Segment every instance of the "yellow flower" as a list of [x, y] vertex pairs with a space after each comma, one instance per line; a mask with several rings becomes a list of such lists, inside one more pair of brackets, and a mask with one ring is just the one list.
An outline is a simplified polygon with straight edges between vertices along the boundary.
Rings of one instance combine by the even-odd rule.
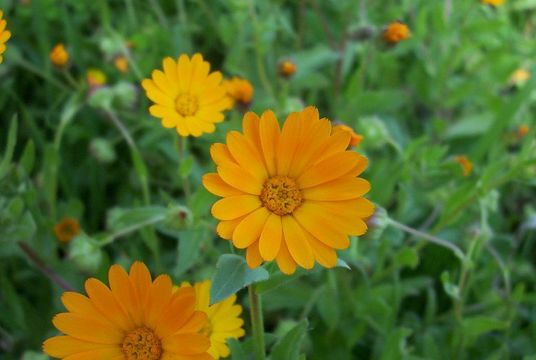
[[289, 78], [295, 74], [297, 70], [297, 67], [295, 63], [289, 60], [284, 60], [279, 63], [279, 74], [285, 78]]
[[355, 133], [355, 131], [350, 127], [344, 124], [339, 124], [334, 126], [333, 127], [332, 132], [334, 133], [340, 131], [344, 131], [349, 133], [350, 135], [350, 139], [349, 146], [353, 147], [357, 147], [363, 139], [363, 136], [359, 134]]
[[[211, 345], [208, 352], [214, 359], [224, 358], [230, 355], [230, 350], [226, 343], [227, 340], [231, 338], [237, 339], [245, 335], [243, 327], [244, 321], [239, 317], [242, 312], [242, 307], [236, 303], [236, 295], [233, 295], [213, 305], [209, 305], [210, 299], [211, 280], [207, 280], [194, 284], [196, 294], [196, 304], [195, 309], [206, 313], [209, 320], [209, 325], [201, 331], [206, 334], [210, 339]], [[181, 287], [191, 287], [191, 284], [185, 284]]]
[[109, 271], [110, 288], [95, 278], [88, 279], [84, 284], [88, 297], [75, 292], [67, 292], [62, 295], [62, 301], [68, 312], [57, 314], [53, 319], [54, 326], [66, 335], [51, 337], [43, 343], [43, 351], [50, 356], [62, 359], [112, 359], [131, 360], [142, 359], [147, 360], [170, 359], [193, 360], [213, 360], [207, 352], [210, 343], [208, 337], [201, 332], [207, 325], [207, 314], [195, 310], [196, 295], [193, 288], [182, 288], [173, 293], [171, 279], [166, 275], [160, 275], [153, 282], [147, 268], [142, 262], [135, 262], [131, 267], [129, 275], [120, 265], [113, 265]]
[[143, 80], [142, 85], [146, 92], [148, 98], [155, 103], [149, 108], [150, 114], [161, 119], [162, 126], [169, 128], [176, 128], [179, 135], [184, 136], [192, 135], [197, 137], [204, 133], [212, 133], [215, 129], [215, 123], [222, 122], [224, 118], [223, 111], [232, 107], [231, 100], [227, 97], [225, 88], [222, 84], [222, 74], [218, 71], [210, 73], [210, 64], [203, 60], [202, 55], [197, 53], [191, 59], [186, 55], [181, 55], [176, 62], [170, 56], [163, 60], [163, 71], [157, 70], [153, 71], [152, 78]]
[[531, 75], [529, 71], [527, 69], [523, 68], [519, 68], [512, 73], [509, 81], [510, 85], [518, 86], [522, 86], [529, 80]]
[[398, 43], [401, 41], [408, 39], [411, 35], [409, 28], [407, 25], [399, 21], [394, 21], [387, 26], [383, 33], [383, 38], [386, 43], [393, 45]]
[[6, 29], [7, 23], [7, 22], [3, 17], [3, 12], [4, 11], [0, 10], [0, 65], [3, 61], [3, 56], [2, 56], [6, 49], [6, 43], [11, 36], [11, 32]]
[[116, 68], [116, 69], [122, 73], [127, 73], [129, 68], [129, 65], [128, 60], [124, 55], [120, 55], [114, 58], [114, 64]]
[[479, 1], [483, 4], [492, 6], [497, 7], [504, 4], [505, 0], [481, 0]]
[[459, 155], [461, 156], [455, 156], [454, 159], [457, 162], [461, 165], [463, 171], [463, 175], [465, 176], [469, 176], [472, 170], [473, 166], [473, 165], [469, 159], [465, 156], [463, 155]]
[[337, 261], [336, 249], [346, 249], [349, 245], [348, 235], [363, 235], [368, 229], [363, 219], [373, 214], [374, 204], [361, 197], [370, 190], [370, 184], [366, 180], [356, 177], [364, 171], [368, 163], [367, 159], [355, 152], [346, 150], [350, 140], [349, 132], [332, 132], [331, 121], [325, 118], [320, 119], [317, 108], [310, 106], [300, 112], [290, 113], [281, 130], [273, 111], [265, 111], [260, 118], [252, 112], [246, 113], [243, 119], [243, 133], [232, 131], [227, 134], [226, 144], [212, 144], [211, 155], [217, 166], [217, 172], [203, 175], [203, 184], [211, 193], [223, 197], [212, 206], [212, 214], [219, 222], [217, 232], [222, 238], [231, 240], [235, 248], [246, 249], [246, 259], [249, 266], [255, 268], [265, 261], [275, 260], [283, 273], [292, 275], [298, 265], [311, 270], [315, 261], [328, 268], [335, 266]]
[[56, 66], [61, 68], [65, 66], [69, 60], [69, 55], [64, 46], [61, 42], [54, 47], [50, 53], [49, 57], [51, 62]]
[[250, 104], [254, 91], [253, 87], [248, 80], [237, 77], [233, 77], [232, 79], [223, 81], [223, 85], [226, 89], [227, 93], [231, 100], [233, 104], [238, 103], [246, 107]]
[[89, 86], [93, 88], [105, 85], [107, 81], [107, 78], [105, 74], [101, 70], [92, 68], [93, 69], [89, 69], [86, 73], [86, 78], [89, 85]]
[[64, 218], [54, 226], [54, 233], [56, 237], [59, 241], [63, 243], [67, 243], [80, 234], [80, 226], [77, 220], [73, 218], [67, 217]]
[[529, 126], [525, 124], [524, 124], [518, 127], [517, 134], [518, 138], [522, 138], [527, 135], [527, 134], [530, 130]]

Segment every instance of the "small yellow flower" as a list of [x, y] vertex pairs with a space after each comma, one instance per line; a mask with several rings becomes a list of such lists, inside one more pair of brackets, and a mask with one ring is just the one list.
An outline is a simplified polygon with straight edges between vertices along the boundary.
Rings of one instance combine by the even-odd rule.
[[54, 233], [56, 237], [59, 241], [63, 243], [67, 243], [80, 234], [80, 226], [77, 220], [73, 218], [67, 217], [64, 218], [54, 226]]
[[3, 61], [3, 53], [5, 52], [6, 48], [6, 43], [11, 36], [11, 32], [6, 29], [7, 23], [7, 22], [3, 17], [3, 12], [4, 11], [0, 10], [0, 65]]
[[191, 58], [183, 53], [176, 61], [169, 57], [163, 59], [163, 70], [153, 70], [151, 79], [142, 80], [142, 85], [146, 92], [147, 97], [156, 104], [150, 106], [149, 111], [153, 116], [161, 119], [162, 126], [166, 128], [175, 128], [179, 135], [199, 137], [204, 133], [213, 133], [215, 129], [215, 124], [224, 121], [224, 111], [233, 107], [222, 83], [222, 74], [218, 71], [210, 73], [210, 64], [203, 60], [202, 54], [196, 53]]
[[86, 79], [88, 83], [91, 88], [99, 87], [105, 85], [107, 81], [107, 78], [103, 71], [93, 68], [86, 71]]
[[481, 3], [486, 5], [490, 5], [491, 6], [496, 7], [500, 6], [504, 4], [505, 0], [480, 0]]
[[86, 296], [76, 292], [65, 292], [60, 298], [68, 311], [56, 315], [52, 321], [55, 327], [65, 335], [51, 337], [43, 343], [43, 351], [48, 355], [58, 359], [145, 360], [177, 359], [186, 360], [213, 360], [207, 352], [210, 345], [209, 339], [202, 331], [207, 325], [208, 321], [206, 313], [195, 310], [196, 296], [193, 288], [181, 288], [173, 293], [171, 278], [167, 275], [160, 275], [153, 281], [147, 268], [142, 262], [135, 262], [128, 273], [119, 265], [110, 266], [108, 275], [110, 287], [92, 277], [85, 282]]
[[279, 73], [282, 77], [288, 78], [292, 77], [296, 72], [297, 71], [297, 67], [295, 63], [290, 60], [284, 60], [280, 62], [278, 67]]
[[457, 162], [461, 165], [463, 172], [463, 176], [469, 176], [472, 170], [473, 166], [473, 165], [469, 159], [466, 156], [462, 155], [458, 155], [460, 156], [455, 156], [454, 159]]
[[128, 72], [129, 66], [128, 60], [124, 55], [120, 55], [114, 58], [114, 64], [117, 70], [124, 74]]
[[509, 80], [510, 85], [517, 86], [521, 87], [522, 86], [529, 80], [531, 75], [529, 71], [527, 69], [523, 68], [519, 68], [512, 73]]
[[520, 139], [527, 135], [527, 134], [530, 130], [529, 126], [525, 124], [524, 124], [520, 126], [519, 127], [517, 130], [517, 135]]
[[51, 62], [56, 66], [60, 68], [64, 67], [67, 63], [69, 60], [69, 54], [62, 43], [58, 43], [51, 51], [49, 57]]
[[[209, 324], [201, 331], [210, 338], [211, 345], [207, 352], [215, 359], [224, 358], [230, 355], [230, 350], [226, 343], [228, 339], [232, 338], [237, 339], [244, 336], [245, 332], [243, 328], [244, 321], [239, 317], [242, 312], [242, 306], [236, 304], [236, 295], [233, 295], [213, 305], [209, 305], [210, 299], [211, 280], [207, 280], [193, 284], [196, 294], [196, 304], [195, 309], [207, 313]], [[191, 284], [186, 283], [180, 287], [191, 287]]]
[[339, 124], [334, 126], [333, 127], [332, 132], [334, 133], [339, 131], [343, 131], [349, 133], [350, 135], [350, 139], [349, 146], [352, 147], [357, 147], [363, 139], [363, 136], [359, 134], [355, 133], [355, 131], [350, 127], [344, 124]]
[[227, 134], [226, 144], [217, 143], [212, 145], [210, 151], [218, 172], [203, 175], [203, 184], [208, 191], [222, 198], [211, 207], [212, 215], [219, 220], [217, 231], [221, 238], [231, 240], [235, 247], [246, 250], [246, 261], [251, 268], [259, 267], [264, 261], [275, 260], [283, 274], [293, 274], [298, 266], [311, 270], [315, 261], [327, 268], [335, 267], [337, 260], [336, 250], [346, 249], [350, 244], [348, 235], [360, 236], [367, 232], [367, 224], [362, 220], [373, 214], [374, 205], [363, 197], [370, 189], [370, 183], [359, 176], [367, 167], [368, 161], [365, 157], [353, 151], [347, 151], [351, 135], [346, 131], [332, 132], [331, 122], [325, 118], [320, 119], [316, 107], [310, 106], [300, 112], [290, 113], [281, 129], [274, 112], [267, 110], [260, 117], [250, 111], [243, 116], [243, 132], [232, 131]]
[[238, 103], [244, 107], [248, 107], [252, 99], [254, 91], [253, 87], [248, 80], [237, 77], [233, 77], [232, 79], [223, 81], [223, 85], [226, 89], [228, 95], [233, 103], [234, 104]]
[[383, 33], [383, 40], [389, 44], [394, 45], [404, 40], [408, 39], [411, 35], [409, 28], [407, 25], [400, 21], [394, 21], [388, 25], [385, 29]]

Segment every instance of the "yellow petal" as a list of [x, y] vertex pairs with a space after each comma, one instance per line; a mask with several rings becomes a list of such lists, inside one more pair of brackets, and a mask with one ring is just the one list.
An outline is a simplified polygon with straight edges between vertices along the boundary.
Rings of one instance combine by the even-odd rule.
[[277, 160], [277, 173], [280, 175], [288, 175], [295, 155], [296, 149], [300, 141], [300, 126], [299, 113], [291, 113], [287, 118], [283, 126], [278, 146], [276, 162]]
[[277, 264], [282, 273], [287, 274], [285, 275], [290, 275], [294, 273], [296, 269], [296, 263], [292, 257], [286, 245], [285, 241], [281, 241], [280, 249], [276, 259]]
[[275, 176], [277, 171], [276, 164], [276, 158], [280, 135], [280, 131], [278, 122], [273, 111], [267, 110], [262, 115], [260, 123], [260, 140], [265, 161], [270, 176]]
[[226, 140], [228, 148], [232, 156], [238, 162], [239, 166], [246, 169], [257, 179], [262, 182], [267, 178], [268, 174], [265, 167], [264, 162], [254, 145], [243, 135], [236, 131], [232, 131], [227, 134]]
[[262, 258], [259, 251], [259, 243], [255, 242], [248, 247], [246, 251], [246, 260], [249, 267], [253, 269], [259, 267], [262, 263]]
[[231, 220], [220, 221], [217, 226], [216, 229], [217, 234], [222, 238], [227, 240], [231, 240], [232, 238], [233, 233], [236, 227], [244, 218], [245, 217], [241, 217]]
[[361, 178], [356, 178], [350, 177], [348, 178], [344, 177], [313, 187], [302, 190], [304, 198], [309, 200], [330, 201], [346, 200], [358, 198], [364, 195], [370, 190], [370, 186], [369, 182]]
[[217, 166], [224, 162], [236, 163], [235, 159], [232, 156], [228, 149], [227, 145], [220, 143], [215, 143], [211, 145], [210, 150], [211, 157]]
[[277, 215], [272, 213], [268, 218], [265, 224], [262, 232], [260, 236], [259, 245], [260, 254], [264, 260], [269, 261], [273, 260], [278, 253], [280, 248], [282, 236], [282, 230], [281, 217]]
[[325, 244], [336, 249], [346, 249], [349, 245], [349, 240], [346, 234], [336, 228], [332, 227], [331, 222], [319, 222], [317, 218], [313, 216], [308, 212], [302, 210], [303, 206], [302, 206], [292, 213], [294, 217], [302, 227], [312, 235]]
[[220, 176], [216, 173], [208, 173], [202, 176], [202, 182], [205, 188], [210, 192], [218, 196], [224, 197], [240, 195], [244, 195], [245, 193], [231, 186], [222, 180]]
[[334, 155], [316, 164], [305, 171], [298, 177], [297, 182], [301, 189], [312, 187], [338, 178], [349, 172], [358, 164], [361, 157], [356, 152], [346, 151]]
[[282, 219], [282, 225], [284, 240], [292, 257], [296, 262], [300, 266], [307, 269], [311, 269], [314, 265], [314, 256], [309, 244], [307, 241], [303, 231], [298, 223], [294, 219], [292, 216], [284, 216]]
[[238, 248], [241, 249], [247, 248], [249, 246], [254, 242], [258, 240], [263, 229], [265, 223], [270, 213], [265, 207], [261, 207], [256, 210], [252, 212], [242, 220], [235, 229], [232, 237], [233, 245]]
[[215, 203], [212, 207], [212, 214], [216, 219], [223, 220], [232, 220], [237, 218], [248, 214], [253, 211], [262, 206], [260, 201], [257, 196], [249, 195], [240, 195], [238, 196], [234, 196], [228, 197], [221, 199]]
[[251, 175], [251, 174], [248, 170], [233, 163], [227, 162], [221, 162], [217, 168], [217, 172], [223, 180], [231, 186], [248, 193], [255, 195], [259, 195], [261, 192], [263, 184], [263, 181]]

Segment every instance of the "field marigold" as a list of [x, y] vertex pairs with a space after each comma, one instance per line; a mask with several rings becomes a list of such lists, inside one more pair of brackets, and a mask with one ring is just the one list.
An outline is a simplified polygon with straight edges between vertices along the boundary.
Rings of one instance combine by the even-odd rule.
[[[207, 280], [194, 284], [196, 294], [196, 305], [195, 309], [206, 313], [208, 317], [209, 323], [202, 331], [210, 338], [211, 345], [208, 352], [214, 359], [224, 358], [230, 355], [230, 350], [226, 343], [228, 339], [232, 338], [237, 339], [245, 335], [243, 327], [244, 322], [240, 317], [242, 310], [242, 306], [235, 304], [237, 295], [233, 295], [215, 304], [210, 305], [210, 296], [211, 280]], [[191, 287], [190, 283], [182, 286]]]
[[230, 100], [227, 96], [225, 88], [222, 84], [222, 74], [218, 71], [210, 73], [210, 64], [203, 60], [202, 55], [197, 53], [191, 58], [183, 54], [175, 61], [169, 57], [163, 59], [163, 71], [155, 69], [152, 73], [152, 79], [146, 79], [142, 81], [142, 85], [146, 92], [148, 98], [156, 104], [149, 107], [150, 114], [161, 119], [162, 126], [169, 128], [175, 128], [181, 137], [191, 135], [197, 137], [205, 133], [212, 133], [215, 129], [215, 123], [222, 122], [224, 118], [223, 111], [229, 109], [232, 105]]
[[529, 71], [530, 70], [528, 70], [524, 68], [519, 68], [513, 72], [510, 76], [509, 83], [513, 86], [517, 86], [521, 87], [522, 86], [529, 80], [531, 75]]
[[389, 44], [394, 45], [404, 40], [408, 39], [411, 35], [409, 28], [407, 25], [400, 21], [395, 21], [387, 25], [383, 33], [383, 40]]
[[334, 133], [340, 131], [344, 131], [349, 133], [350, 135], [350, 139], [349, 146], [351, 147], [355, 147], [359, 146], [359, 145], [363, 139], [362, 135], [358, 134], [350, 127], [344, 124], [338, 124], [333, 126], [332, 132]]
[[297, 67], [295, 63], [289, 60], [284, 60], [279, 63], [278, 70], [280, 75], [286, 78], [290, 78], [291, 77], [296, 73], [297, 69]]
[[3, 61], [3, 53], [5, 52], [6, 48], [6, 43], [11, 36], [11, 32], [6, 29], [7, 25], [7, 21], [3, 18], [3, 12], [4, 11], [0, 10], [0, 65]]
[[68, 62], [69, 60], [69, 55], [67, 51], [62, 43], [58, 43], [51, 51], [49, 57], [52, 64], [60, 68], [64, 67]]
[[239, 104], [244, 107], [248, 107], [251, 102], [254, 92], [254, 88], [248, 80], [237, 77], [234, 77], [229, 80], [223, 81], [223, 84], [233, 104]]
[[281, 130], [273, 111], [265, 111], [260, 118], [252, 112], [246, 113], [243, 119], [243, 133], [232, 131], [227, 134], [226, 144], [212, 144], [211, 155], [217, 166], [217, 172], [203, 175], [203, 184], [211, 193], [223, 197], [212, 206], [212, 214], [219, 222], [217, 232], [222, 238], [231, 240], [235, 248], [246, 249], [246, 259], [249, 266], [255, 268], [265, 261], [275, 260], [283, 273], [292, 274], [298, 265], [310, 270], [316, 261], [327, 268], [334, 267], [337, 261], [336, 249], [346, 249], [349, 245], [348, 235], [363, 235], [368, 229], [363, 219], [373, 214], [374, 204], [361, 197], [370, 190], [370, 184], [359, 176], [369, 164], [366, 158], [352, 151], [346, 151], [351, 138], [348, 132], [332, 132], [332, 124], [327, 118], [319, 119], [318, 109], [311, 106], [300, 112], [290, 113]]
[[486, 5], [490, 5], [491, 6], [496, 7], [500, 6], [504, 4], [505, 0], [480, 0], [481, 3]]
[[459, 163], [462, 168], [464, 177], [465, 176], [469, 176], [472, 170], [473, 166], [472, 162], [465, 156], [463, 155], [457, 155], [459, 156], [455, 156], [454, 159], [457, 163]]
[[107, 80], [107, 78], [104, 72], [98, 69], [93, 68], [86, 71], [86, 78], [88, 85], [92, 88], [94, 88], [102, 86], [106, 84]]
[[80, 234], [80, 226], [77, 220], [73, 218], [67, 217], [64, 218], [54, 226], [54, 233], [56, 237], [59, 241], [63, 243], [67, 243]]
[[521, 125], [520, 125], [517, 130], [517, 134], [518, 138], [522, 138], [526, 136], [530, 130], [529, 126], [525, 124]]
[[110, 288], [95, 278], [88, 279], [84, 284], [88, 296], [73, 292], [65, 292], [61, 299], [68, 312], [57, 314], [53, 319], [53, 325], [66, 335], [52, 337], [44, 342], [43, 351], [50, 356], [63, 359], [114, 359], [131, 360], [142, 359], [147, 360], [170, 359], [193, 360], [213, 360], [207, 352], [210, 342], [208, 338], [202, 331], [207, 325], [207, 314], [195, 310], [196, 295], [193, 288], [182, 288], [173, 293], [171, 279], [166, 275], [160, 275], [153, 282], [147, 268], [142, 262], [136, 262], [131, 266], [129, 275], [120, 265], [113, 265], [109, 271]]
[[120, 55], [114, 58], [114, 65], [119, 72], [123, 73], [123, 74], [128, 72], [129, 66], [128, 60], [124, 55]]

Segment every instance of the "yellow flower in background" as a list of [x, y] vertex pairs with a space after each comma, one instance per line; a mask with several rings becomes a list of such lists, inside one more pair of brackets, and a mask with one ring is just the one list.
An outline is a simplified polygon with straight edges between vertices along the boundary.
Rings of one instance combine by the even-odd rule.
[[493, 6], [496, 7], [504, 4], [505, 0], [480, 0], [481, 3], [487, 5]]
[[358, 176], [367, 168], [368, 159], [352, 151], [346, 151], [351, 137], [347, 131], [332, 132], [331, 121], [325, 118], [319, 119], [318, 109], [311, 106], [300, 112], [290, 113], [281, 130], [273, 111], [265, 111], [260, 118], [252, 112], [246, 113], [243, 119], [243, 133], [232, 131], [227, 134], [226, 144], [217, 143], [212, 145], [210, 153], [217, 166], [217, 172], [203, 175], [203, 184], [208, 191], [224, 198], [217, 201], [212, 208], [212, 215], [220, 221], [217, 227], [218, 234], [224, 239], [232, 240], [233, 246], [246, 250], [246, 259], [249, 266], [255, 268], [265, 261], [275, 260], [283, 273], [292, 275], [298, 266], [311, 270], [316, 261], [327, 268], [334, 267], [337, 262], [336, 250], [349, 247], [349, 235], [363, 235], [368, 229], [363, 219], [373, 214], [374, 205], [362, 196], [370, 190], [370, 184]]
[[58, 43], [60, 44], [55, 45], [53, 49], [51, 51], [49, 57], [52, 64], [60, 68], [65, 66], [68, 63], [69, 59], [69, 55], [67, 51], [62, 43]]
[[529, 71], [527, 69], [523, 68], [519, 68], [512, 73], [509, 80], [510, 85], [517, 86], [522, 86], [529, 80], [531, 75]]
[[252, 85], [248, 80], [237, 77], [234, 77], [229, 80], [224, 80], [223, 83], [228, 95], [233, 103], [234, 104], [238, 103], [246, 107], [249, 106], [253, 96], [254, 90]]
[[11, 32], [6, 29], [7, 25], [7, 21], [3, 18], [3, 12], [4, 11], [0, 10], [0, 65], [3, 61], [3, 53], [5, 52], [6, 48], [6, 43], [11, 36]]
[[286, 78], [290, 78], [291, 77], [296, 73], [297, 69], [297, 67], [295, 63], [289, 60], [284, 60], [279, 63], [278, 70], [280, 75]]
[[350, 139], [349, 146], [351, 147], [355, 147], [359, 146], [359, 145], [363, 139], [363, 136], [359, 134], [355, 133], [355, 131], [350, 127], [344, 124], [338, 124], [334, 126], [333, 127], [332, 132], [334, 133], [339, 131], [343, 131], [349, 133], [350, 135]]
[[107, 78], [103, 71], [93, 68], [86, 71], [86, 79], [90, 87], [97, 87], [105, 85], [107, 81]]
[[383, 33], [383, 38], [386, 43], [393, 45], [398, 43], [401, 41], [408, 39], [411, 35], [409, 28], [407, 25], [400, 21], [394, 21], [388, 25], [385, 29]]
[[80, 234], [80, 226], [77, 220], [73, 218], [67, 217], [64, 218], [54, 226], [54, 233], [56, 237], [59, 241], [63, 243], [67, 243]]
[[129, 66], [128, 60], [124, 55], [120, 55], [114, 58], [114, 65], [118, 71], [119, 71], [124, 74], [128, 72]]
[[43, 343], [43, 351], [50, 356], [62, 359], [112, 359], [133, 360], [140, 359], [149, 360], [170, 359], [193, 360], [213, 360], [207, 351], [210, 345], [209, 338], [201, 332], [207, 325], [208, 319], [205, 313], [195, 310], [196, 296], [194, 288], [182, 288], [173, 293], [171, 279], [166, 275], [160, 275], [153, 282], [147, 266], [140, 262], [136, 262], [131, 266], [129, 275], [120, 265], [113, 265], [109, 271], [110, 288], [95, 278], [88, 279], [85, 283], [87, 296], [74, 292], [67, 292], [62, 295], [62, 301], [68, 312], [57, 314], [53, 319], [54, 326], [66, 335], [51, 337]]
[[[195, 309], [206, 313], [210, 324], [201, 331], [210, 338], [211, 345], [208, 352], [214, 359], [224, 358], [230, 355], [230, 350], [226, 343], [228, 339], [232, 338], [237, 339], [244, 336], [245, 332], [243, 328], [244, 321], [239, 317], [242, 312], [242, 306], [236, 304], [236, 295], [233, 295], [213, 305], [209, 305], [210, 299], [211, 280], [207, 280], [193, 284], [196, 294], [196, 305]], [[181, 287], [191, 287], [191, 284], [186, 284]]]
[[530, 130], [529, 126], [525, 124], [524, 124], [520, 126], [519, 126], [517, 130], [517, 135], [520, 139], [526, 136]]
[[460, 156], [455, 156], [454, 159], [457, 162], [461, 165], [463, 172], [463, 176], [469, 176], [472, 170], [473, 166], [473, 165], [469, 159], [466, 156], [462, 155], [458, 155]]
[[175, 61], [169, 57], [163, 59], [163, 71], [155, 69], [152, 73], [152, 79], [146, 79], [142, 81], [142, 85], [146, 92], [148, 98], [155, 103], [149, 109], [151, 115], [160, 118], [163, 126], [167, 128], [175, 128], [180, 136], [186, 136], [191, 135], [197, 137], [205, 133], [211, 133], [215, 131], [215, 123], [223, 122], [224, 116], [223, 111], [232, 108], [231, 102], [222, 83], [222, 74], [218, 71], [210, 73], [210, 64], [203, 60], [202, 55], [197, 53], [192, 58], [183, 54]]

